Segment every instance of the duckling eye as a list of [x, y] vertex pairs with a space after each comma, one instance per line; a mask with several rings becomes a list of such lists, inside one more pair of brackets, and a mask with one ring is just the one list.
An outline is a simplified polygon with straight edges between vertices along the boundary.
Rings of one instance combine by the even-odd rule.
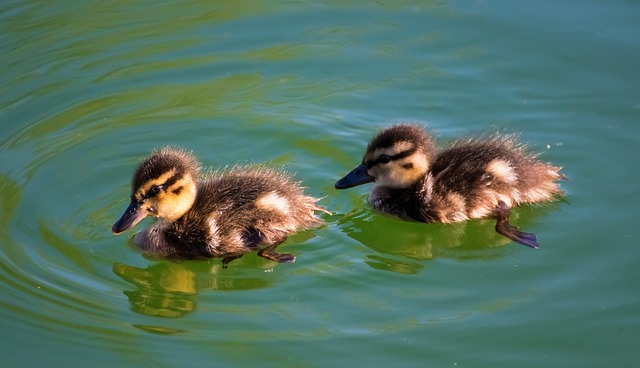
[[392, 159], [391, 157], [385, 154], [384, 154], [380, 156], [379, 157], [376, 161], [382, 164], [384, 164], [389, 163]]
[[155, 185], [151, 187], [150, 190], [152, 194], [156, 195], [161, 191], [162, 187], [162, 185]]

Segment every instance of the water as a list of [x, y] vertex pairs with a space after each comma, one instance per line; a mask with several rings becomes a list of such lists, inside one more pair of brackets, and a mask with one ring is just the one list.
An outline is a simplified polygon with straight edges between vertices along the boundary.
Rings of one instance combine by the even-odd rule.
[[[216, 4], [211, 2], [69, 2], [5, 1], [0, 6], [0, 125], [0, 247], [1, 358], [5, 367], [73, 366], [259, 366], [280, 367], [374, 366], [573, 367], [632, 366], [639, 360], [638, 237], [637, 155], [640, 138], [640, 40], [640, 5], [627, 1], [510, 2], [506, 1], [445, 1], [311, 2], [248, 0]], [[206, 166], [219, 168], [239, 162], [261, 162], [285, 167], [333, 212], [323, 227], [294, 235], [282, 248], [298, 256], [295, 264], [277, 264], [249, 254], [222, 271], [219, 260], [182, 262], [147, 260], [129, 246], [127, 235], [111, 236], [110, 229], [128, 202], [130, 176], [136, 163], [153, 148], [174, 144], [194, 150]], [[567, 197], [554, 203], [516, 209], [513, 222], [538, 235], [542, 247], [537, 252], [495, 236], [491, 220], [452, 225], [403, 223], [371, 211], [366, 204], [366, 186], [338, 193], [332, 184], [359, 161], [368, 139], [383, 124], [401, 120], [424, 121], [443, 143], [456, 137], [485, 132], [517, 132], [543, 159], [565, 167]]]

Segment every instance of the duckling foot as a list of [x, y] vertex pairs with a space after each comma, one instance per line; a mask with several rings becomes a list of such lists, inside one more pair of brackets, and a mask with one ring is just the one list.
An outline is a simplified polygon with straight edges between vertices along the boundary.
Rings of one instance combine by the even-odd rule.
[[243, 254], [241, 253], [239, 254], [235, 253], [237, 254], [232, 254], [228, 255], [221, 260], [222, 266], [223, 269], [227, 269], [230, 262], [243, 256]]
[[258, 255], [262, 257], [276, 262], [283, 263], [291, 263], [295, 262], [296, 258], [294, 255], [286, 253], [279, 253], [275, 252], [276, 248], [280, 242], [278, 243], [272, 244], [263, 249], [258, 252]]
[[517, 230], [517, 227], [510, 225], [508, 219], [510, 212], [509, 208], [505, 202], [499, 201], [496, 207], [496, 212], [497, 220], [495, 228], [497, 232], [511, 240], [532, 248], [536, 249], [539, 247], [537, 240], [536, 235], [532, 233], [528, 233]]

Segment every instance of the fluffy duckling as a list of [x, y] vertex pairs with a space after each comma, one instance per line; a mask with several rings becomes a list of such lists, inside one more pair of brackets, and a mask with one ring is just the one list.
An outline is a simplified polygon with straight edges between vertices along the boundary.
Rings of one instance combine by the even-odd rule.
[[497, 218], [496, 231], [515, 242], [534, 248], [539, 248], [534, 234], [519, 231], [508, 222], [510, 207], [523, 203], [532, 203], [552, 200], [555, 194], [563, 194], [556, 181], [565, 177], [560, 172], [560, 168], [539, 161], [536, 155], [526, 152], [524, 147], [514, 141], [512, 137], [497, 136], [487, 139], [472, 139], [457, 141], [444, 150], [436, 151], [434, 140], [424, 128], [416, 124], [402, 123], [385, 128], [378, 133], [369, 144], [361, 164], [335, 184], [336, 189], [344, 189], [371, 182], [375, 184], [369, 199], [375, 209], [398, 216], [403, 219], [428, 223], [433, 222], [449, 223], [491, 216]]
[[294, 262], [296, 258], [292, 254], [276, 253], [276, 247], [295, 231], [309, 228], [322, 223], [314, 211], [328, 212], [316, 204], [318, 199], [305, 195], [299, 184], [291, 181], [285, 174], [262, 167], [237, 167], [225, 172], [217, 172], [200, 176], [200, 164], [192, 154], [181, 149], [164, 148], [153, 153], [139, 164], [133, 176], [132, 182], [131, 202], [120, 219], [113, 225], [112, 232], [117, 235], [132, 227], [146, 216], [152, 216], [159, 219], [134, 237], [136, 245], [147, 255], [161, 257], [195, 258], [202, 257], [222, 257], [222, 264], [225, 269], [228, 263], [248, 252], [258, 249], [258, 255], [277, 262]]

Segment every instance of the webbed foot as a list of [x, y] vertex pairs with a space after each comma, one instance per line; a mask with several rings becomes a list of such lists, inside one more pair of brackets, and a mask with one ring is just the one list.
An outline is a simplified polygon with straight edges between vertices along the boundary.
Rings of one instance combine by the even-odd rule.
[[234, 260], [242, 257], [244, 255], [241, 253], [239, 254], [231, 254], [226, 256], [221, 260], [222, 266], [223, 269], [227, 269], [230, 262]]
[[263, 249], [258, 252], [258, 255], [262, 257], [276, 262], [283, 263], [291, 263], [295, 262], [296, 258], [294, 255], [286, 253], [279, 253], [275, 252], [276, 247], [281, 243], [279, 241], [278, 243], [269, 245]]
[[517, 227], [510, 225], [508, 221], [508, 218], [510, 214], [510, 210], [506, 203], [502, 201], [499, 201], [496, 207], [496, 214], [497, 220], [495, 228], [497, 232], [511, 240], [532, 248], [536, 249], [540, 246], [538, 245], [536, 235], [532, 233], [528, 233], [517, 230]]

